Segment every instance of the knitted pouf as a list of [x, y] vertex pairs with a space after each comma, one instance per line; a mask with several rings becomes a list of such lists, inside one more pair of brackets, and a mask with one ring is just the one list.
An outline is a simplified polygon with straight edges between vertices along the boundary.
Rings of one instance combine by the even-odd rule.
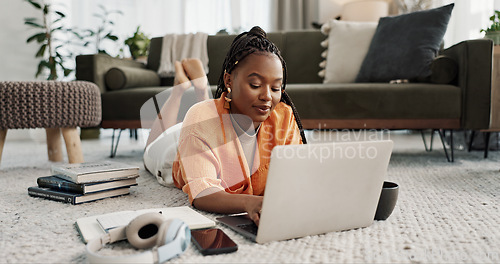
[[76, 127], [94, 127], [100, 124], [101, 118], [101, 107], [100, 90], [94, 83], [82, 81], [65, 82], [51, 81], [33, 81], [29, 82], [0, 82], [0, 158], [8, 129], [41, 128], [46, 128], [49, 160], [54, 161], [62, 161], [61, 141], [60, 136], [62, 132], [66, 145], [69, 163], [78, 163], [83, 161], [79, 136]]

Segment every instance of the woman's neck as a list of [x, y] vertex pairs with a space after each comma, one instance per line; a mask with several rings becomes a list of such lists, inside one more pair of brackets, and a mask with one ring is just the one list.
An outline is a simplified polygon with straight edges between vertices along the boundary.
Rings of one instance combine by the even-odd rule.
[[230, 113], [231, 118], [235, 124], [232, 124], [238, 126], [239, 126], [240, 130], [241, 130], [250, 135], [253, 135], [257, 133], [260, 127], [261, 123], [262, 122], [253, 122], [248, 116], [240, 114], [236, 114]]

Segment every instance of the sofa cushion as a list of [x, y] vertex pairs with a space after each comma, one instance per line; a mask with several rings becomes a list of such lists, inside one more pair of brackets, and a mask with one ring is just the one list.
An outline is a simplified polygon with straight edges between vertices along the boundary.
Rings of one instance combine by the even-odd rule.
[[326, 23], [328, 28], [327, 48], [327, 53], [324, 78], [323, 83], [352, 83], [354, 82], [370, 46], [371, 41], [377, 27], [377, 23], [373, 22], [364, 22], [342, 21], [333, 19]]
[[120, 67], [114, 67], [109, 69], [105, 75], [105, 81], [106, 85], [109, 90], [117, 90], [127, 88], [154, 86], [160, 86], [160, 78], [156, 72], [151, 70], [139, 68], [131, 67], [126, 67], [122, 66]]
[[323, 79], [317, 74], [321, 69], [319, 65], [322, 59], [321, 54], [325, 49], [320, 44], [324, 39], [325, 37], [320, 30], [303, 30], [301, 31], [293, 31], [284, 33], [283, 40], [284, 38], [283, 46], [281, 52], [286, 63], [288, 72], [287, 73], [287, 83], [322, 83]]
[[102, 114], [103, 112], [102, 120], [140, 120], [140, 108], [145, 102], [155, 95], [165, 90], [168, 87], [143, 87], [139, 88], [124, 89], [106, 92], [101, 95], [102, 107]]
[[[101, 97], [103, 113], [102, 120], [132, 120], [151, 119], [151, 111], [147, 112], [149, 116], [142, 117], [141, 109], [147, 101], [156, 96], [158, 105], [161, 106], [165, 103], [170, 93], [171, 87], [142, 87], [138, 88], [134, 88], [111, 91], [102, 94]], [[196, 101], [196, 96], [193, 89], [188, 89], [182, 98], [181, 105], [179, 112], [183, 116], [188, 109], [188, 105]], [[212, 94], [214, 94], [217, 86], [210, 86]], [[148, 108], [155, 108], [151, 104]]]
[[436, 55], [446, 30], [454, 4], [450, 4], [439, 8], [415, 12], [397, 16], [381, 18], [367, 53], [355, 82], [388, 82], [395, 79], [407, 79], [411, 81], [417, 81], [428, 78], [431, 73], [430, 66], [432, 60]]
[[458, 86], [417, 83], [399, 84], [377, 83], [351, 83], [349, 84], [291, 84], [287, 86], [287, 92], [292, 99], [302, 119], [453, 119], [461, 117], [461, 90]]
[[448, 56], [440, 55], [435, 58], [432, 62], [431, 67], [431, 72], [430, 82], [438, 84], [449, 84], [453, 82], [457, 76], [458, 72], [458, 64], [455, 60]]
[[223, 66], [223, 62], [232, 42], [236, 35], [216, 35], [214, 36], [209, 36], [207, 40], [207, 47], [209, 60], [208, 64], [209, 68], [209, 71], [207, 75], [210, 85], [217, 85]]

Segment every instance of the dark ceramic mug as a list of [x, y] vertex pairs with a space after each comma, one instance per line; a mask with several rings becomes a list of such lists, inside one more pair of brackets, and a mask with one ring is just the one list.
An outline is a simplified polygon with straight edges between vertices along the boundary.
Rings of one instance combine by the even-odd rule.
[[376, 212], [374, 219], [377, 220], [386, 220], [390, 216], [394, 209], [397, 201], [398, 196], [399, 188], [398, 184], [391, 182], [385, 181], [383, 185]]

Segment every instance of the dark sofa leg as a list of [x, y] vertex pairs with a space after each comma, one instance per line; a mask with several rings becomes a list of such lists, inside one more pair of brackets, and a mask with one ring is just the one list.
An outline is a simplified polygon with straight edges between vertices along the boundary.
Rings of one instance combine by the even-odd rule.
[[451, 155], [448, 154], [448, 151], [445, 144], [445, 133], [446, 131], [442, 129], [439, 129], [438, 132], [440, 136], [444, 151], [448, 162], [454, 162], [454, 153], [453, 134], [453, 130], [450, 130], [450, 153]]
[[137, 142], [138, 138], [138, 130], [136, 129], [129, 129], [129, 136], [130, 138], [134, 138]]
[[490, 137], [491, 133], [489, 132], [485, 132], [485, 143], [484, 158], [487, 158], [488, 157], [489, 145]]
[[433, 129], [431, 130], [430, 147], [427, 146], [427, 142], [426, 142], [424, 130], [420, 130], [421, 132], [422, 139], [424, 144], [425, 150], [428, 152], [432, 151], [433, 145], [434, 132], [437, 130]]
[[473, 140], [474, 142], [475, 131], [473, 130], [471, 130], [471, 133], [468, 144], [468, 152], [471, 152], [472, 148]]
[[119, 130], [116, 142], [116, 144], [114, 139], [115, 137], [115, 132], [117, 129], [113, 129], [112, 139], [111, 150], [110, 158], [114, 158], [116, 154], [117, 148], [120, 138], [121, 132], [124, 130], [122, 129], [118, 129]]

